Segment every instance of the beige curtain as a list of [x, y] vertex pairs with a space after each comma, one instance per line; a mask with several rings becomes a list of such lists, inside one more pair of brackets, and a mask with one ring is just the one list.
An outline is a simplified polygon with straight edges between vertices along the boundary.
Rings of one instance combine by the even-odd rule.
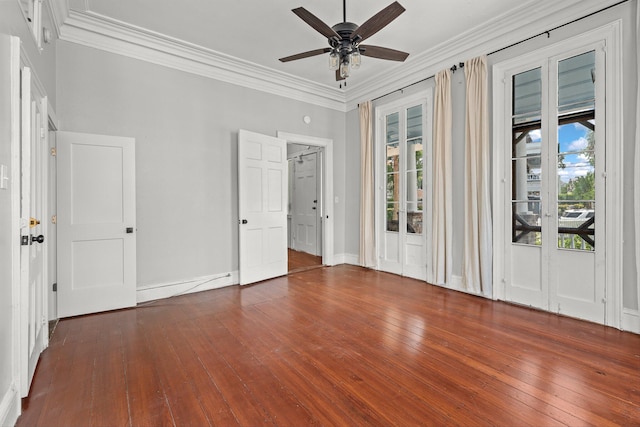
[[374, 178], [372, 116], [372, 105], [371, 101], [367, 101], [359, 105], [360, 125], [361, 165], [361, 184], [360, 207], [360, 241], [359, 264], [365, 267], [376, 267], [375, 249], [374, 198]]
[[467, 290], [476, 293], [490, 294], [492, 277], [492, 232], [490, 198], [490, 173], [488, 125], [488, 81], [486, 61], [486, 55], [465, 62], [466, 92], [465, 182], [464, 233], [463, 282]]
[[450, 283], [452, 271], [452, 196], [451, 192], [452, 172], [452, 112], [451, 89], [451, 71], [447, 69], [438, 73], [435, 78], [436, 83], [434, 106], [433, 145], [433, 168], [432, 245], [432, 260], [431, 277], [427, 280], [433, 284], [444, 285]]

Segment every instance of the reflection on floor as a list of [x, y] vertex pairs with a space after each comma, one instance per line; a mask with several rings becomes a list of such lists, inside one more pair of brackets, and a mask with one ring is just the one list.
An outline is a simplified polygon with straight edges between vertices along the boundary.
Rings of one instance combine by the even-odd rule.
[[291, 249], [288, 249], [288, 273], [304, 271], [311, 269], [317, 268], [322, 266], [322, 257]]

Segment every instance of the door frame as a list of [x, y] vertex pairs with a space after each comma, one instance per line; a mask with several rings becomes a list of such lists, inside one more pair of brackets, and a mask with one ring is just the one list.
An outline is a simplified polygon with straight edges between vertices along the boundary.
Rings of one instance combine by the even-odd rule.
[[322, 218], [322, 261], [323, 265], [331, 266], [335, 265], [334, 248], [334, 212], [333, 171], [333, 140], [331, 139], [303, 135], [280, 131], [277, 131], [277, 137], [286, 140], [287, 144], [291, 143], [307, 145], [324, 148], [324, 156], [322, 168], [322, 180], [321, 203], [323, 207]]
[[504, 202], [506, 194], [505, 161], [505, 148], [510, 145], [511, 123], [507, 114], [510, 103], [505, 75], [532, 61], [532, 56], [550, 58], [584, 46], [592, 46], [597, 43], [604, 43], [606, 75], [605, 88], [605, 118], [606, 128], [604, 136], [606, 157], [605, 162], [605, 218], [604, 224], [606, 237], [604, 245], [605, 255], [605, 325], [620, 328], [623, 310], [622, 285], [623, 268], [622, 263], [623, 235], [622, 182], [623, 169], [621, 144], [615, 143], [622, 140], [623, 119], [622, 72], [622, 35], [621, 20], [616, 20], [606, 25], [537, 50], [496, 64], [492, 66], [493, 100], [493, 138], [494, 142], [492, 163], [493, 197], [493, 220], [495, 224], [505, 224], [504, 228], [496, 225], [493, 230], [493, 299], [504, 300], [506, 296], [507, 238], [510, 234], [511, 221], [505, 217]]

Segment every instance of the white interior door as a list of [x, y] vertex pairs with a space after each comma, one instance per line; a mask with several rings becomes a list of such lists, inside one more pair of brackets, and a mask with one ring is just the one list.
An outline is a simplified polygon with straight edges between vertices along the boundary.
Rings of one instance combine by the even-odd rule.
[[58, 261], [58, 314], [60, 318], [133, 306], [136, 302], [136, 237], [135, 180], [135, 140], [131, 138], [64, 132], [57, 132], [57, 162], [58, 203], [57, 226]]
[[315, 255], [320, 255], [318, 240], [319, 200], [318, 201], [317, 168], [318, 153], [311, 153], [295, 158], [293, 162], [294, 168], [294, 194], [292, 218], [294, 225], [293, 242], [296, 250]]
[[601, 46], [584, 47], [542, 60], [536, 65], [525, 65], [506, 76], [511, 88], [507, 92], [512, 109], [511, 128], [511, 147], [505, 147], [512, 154], [505, 159], [505, 169], [510, 175], [510, 197], [505, 202], [505, 215], [512, 218], [508, 225], [510, 241], [506, 245], [508, 273], [505, 288], [506, 300], [601, 323], [605, 321], [605, 266], [604, 250], [606, 239], [604, 223], [605, 213], [605, 166], [604, 51]]
[[239, 280], [241, 285], [252, 283], [287, 274], [287, 184], [288, 178], [286, 140], [242, 130], [240, 130], [238, 140], [239, 243]]
[[428, 202], [428, 195], [425, 189], [425, 178], [429, 173], [427, 162], [428, 133], [424, 131], [427, 127], [426, 99], [419, 98], [415, 100], [404, 100], [402, 104], [384, 107], [376, 111], [378, 125], [377, 149], [379, 156], [377, 175], [378, 190], [376, 200], [378, 212], [377, 219], [379, 268], [388, 272], [426, 280], [427, 234], [425, 207]]
[[22, 239], [21, 259], [21, 396], [27, 396], [40, 354], [46, 347], [48, 343], [46, 284], [47, 269], [46, 264], [46, 225], [47, 145], [47, 135], [44, 129], [46, 121], [46, 98], [41, 96], [31, 85], [31, 73], [29, 67], [23, 67], [21, 77], [21, 232]]

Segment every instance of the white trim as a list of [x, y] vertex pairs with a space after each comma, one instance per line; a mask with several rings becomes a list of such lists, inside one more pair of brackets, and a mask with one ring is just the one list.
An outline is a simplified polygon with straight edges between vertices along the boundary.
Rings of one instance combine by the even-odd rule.
[[351, 82], [346, 93], [347, 111], [356, 108], [358, 102], [379, 97], [385, 94], [415, 83], [435, 74], [439, 71], [463, 60], [504, 48], [507, 41], [516, 41], [523, 40], [574, 20], [579, 17], [588, 15], [620, 2], [617, 0], [537, 0], [525, 2], [517, 9], [499, 16], [490, 21], [473, 28], [426, 51], [410, 56], [406, 63], [400, 64], [382, 74], [363, 81]]
[[12, 225], [11, 229], [12, 253], [12, 278], [11, 282], [12, 292], [12, 325], [11, 329], [12, 343], [12, 380], [17, 393], [17, 387], [20, 383], [21, 373], [21, 251], [20, 241], [21, 231], [21, 219], [20, 215], [21, 205], [21, 121], [21, 110], [20, 93], [21, 87], [20, 62], [21, 43], [19, 37], [11, 37], [11, 94], [10, 98], [11, 106], [11, 210]]
[[336, 264], [334, 250], [334, 226], [335, 222], [334, 211], [334, 175], [333, 140], [329, 139], [296, 134], [281, 131], [277, 131], [277, 137], [285, 140], [289, 143], [293, 143], [306, 145], [310, 145], [324, 148], [324, 158], [325, 156], [323, 175], [324, 182], [322, 183], [324, 190], [323, 201], [324, 199], [324, 207], [322, 227], [323, 236], [322, 249], [322, 260], [324, 265], [332, 266]]
[[340, 254], [335, 254], [334, 257], [334, 265], [341, 265], [345, 264], [357, 266], [362, 266], [359, 262], [359, 256], [356, 254], [342, 253]]
[[625, 331], [634, 332], [632, 333], [640, 334], [640, 311], [638, 310], [627, 309], [625, 308], [622, 312], [622, 316], [621, 329]]
[[466, 288], [463, 281], [462, 276], [456, 275], [452, 275], [450, 285], [443, 285], [431, 284], [429, 285], [440, 287], [444, 289], [456, 291], [475, 296], [491, 299], [491, 294], [484, 294], [481, 292], [477, 293], [470, 290]]
[[[604, 42], [606, 51], [606, 96], [605, 100], [606, 118], [606, 141], [621, 141], [623, 126], [622, 83], [622, 20], [616, 20], [608, 24], [515, 58], [493, 65], [493, 137], [494, 141], [493, 154], [493, 212], [494, 224], [506, 224], [503, 202], [505, 190], [504, 169], [504, 149], [509, 127], [509, 123], [505, 115], [505, 108], [510, 102], [507, 98], [509, 91], [506, 87], [505, 75], [509, 74], [531, 62], [534, 55], [537, 59], [544, 56], [549, 58], [580, 47]], [[623, 147], [619, 144], [606, 144], [606, 219], [605, 224], [607, 237], [605, 249], [606, 295], [605, 325], [620, 328], [623, 308], [622, 285], [622, 260], [623, 237], [622, 180], [623, 172], [622, 153]], [[506, 232], [503, 227], [494, 227], [494, 260], [493, 299], [505, 299]]]
[[67, 18], [68, 14], [69, 8], [68, 0], [45, 0], [45, 3], [50, 12], [51, 21], [54, 27], [55, 35], [56, 39], [60, 37], [61, 28]]
[[136, 288], [136, 302], [139, 303], [166, 298], [174, 296], [199, 292], [235, 285], [239, 283], [239, 275], [237, 270], [224, 274], [203, 276], [183, 281], [148, 285]]
[[17, 388], [14, 382], [11, 382], [6, 392], [0, 401], [0, 426], [14, 426], [21, 412], [20, 403]]
[[334, 87], [317, 83], [228, 55], [120, 21], [95, 13], [70, 10], [69, 16], [61, 30], [60, 39], [66, 41], [110, 52], [229, 83], [345, 112], [345, 92]]
[[616, 4], [620, 0], [532, 0], [525, 2], [516, 9], [498, 16], [489, 22], [470, 29], [456, 37], [423, 52], [412, 54], [407, 62], [363, 81], [356, 81], [344, 90], [314, 82], [211, 50], [138, 27], [89, 11], [69, 10], [68, 0], [47, 0], [50, 4], [52, 19], [60, 39], [147, 61], [192, 73], [341, 111], [353, 110], [360, 100], [371, 99], [393, 90], [419, 81], [460, 60], [503, 48], [506, 40], [522, 40], [576, 19], [578, 10], [580, 16], [585, 16], [609, 6]]

